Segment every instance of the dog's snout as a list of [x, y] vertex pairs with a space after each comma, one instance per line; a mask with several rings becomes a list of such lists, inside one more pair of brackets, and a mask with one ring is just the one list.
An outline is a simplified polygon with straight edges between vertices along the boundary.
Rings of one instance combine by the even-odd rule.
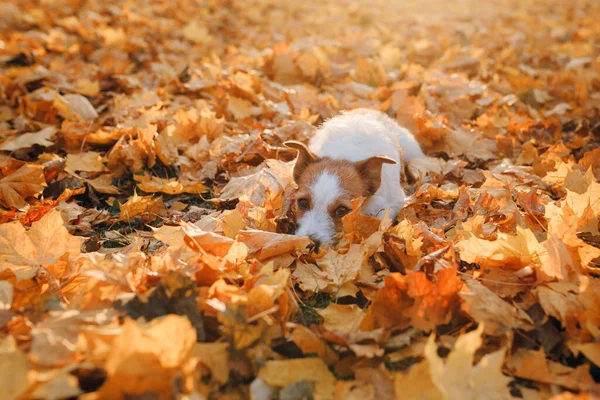
[[309, 235], [309, 237], [312, 241], [317, 249], [318, 248], [319, 248], [321, 244], [322, 243], [320, 239], [314, 235]]

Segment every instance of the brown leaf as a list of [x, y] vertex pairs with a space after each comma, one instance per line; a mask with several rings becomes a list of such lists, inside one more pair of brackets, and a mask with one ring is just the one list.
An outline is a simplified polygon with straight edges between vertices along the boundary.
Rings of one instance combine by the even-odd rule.
[[555, 362], [547, 360], [544, 351], [535, 351], [523, 349], [519, 349], [516, 353], [512, 354], [508, 360], [506, 366], [511, 375], [522, 378], [544, 383], [561, 386], [568, 389], [596, 393], [600, 393], [600, 384], [595, 383], [593, 379], [590, 375], [588, 366], [582, 365], [576, 368], [571, 368]]
[[54, 137], [57, 131], [55, 127], [47, 127], [39, 131], [31, 133], [25, 133], [6, 140], [0, 145], [0, 150], [7, 151], [12, 151], [34, 147], [32, 146], [36, 145], [47, 147], [51, 146], [55, 143], [50, 140]]
[[29, 197], [37, 195], [43, 190], [45, 186], [44, 168], [40, 165], [30, 164], [26, 164], [21, 167], [11, 174], [0, 179], [0, 204], [5, 207], [23, 210], [29, 206], [25, 200]]
[[[80, 254], [80, 247], [84, 240], [83, 238], [70, 235], [65, 226], [59, 211], [52, 210], [40, 220], [33, 223], [31, 229], [27, 231], [19, 221], [0, 225], [0, 258], [3, 270], [9, 269], [20, 279], [27, 279], [35, 276], [40, 268], [48, 268], [52, 265], [58, 263], [65, 258], [73, 257]], [[57, 280], [64, 276], [55, 276]]]
[[532, 320], [523, 310], [512, 305], [503, 300], [476, 280], [472, 279], [466, 279], [460, 295], [464, 302], [462, 309], [480, 324], [485, 327], [485, 333], [491, 335], [502, 335], [512, 329], [517, 329], [530, 330], [535, 327]]
[[139, 196], [135, 194], [128, 201], [120, 206], [121, 213], [120, 214], [120, 220], [124, 222], [132, 222], [135, 217], [140, 216], [142, 220], [146, 222], [155, 220], [158, 217], [166, 216], [166, 208], [161, 197], [155, 198], [152, 196]]
[[176, 377], [191, 373], [192, 369], [189, 363], [193, 356], [196, 339], [196, 331], [185, 317], [173, 315], [168, 315], [164, 317], [157, 318], [146, 324], [140, 324], [130, 319], [126, 320], [121, 332], [112, 344], [106, 359], [106, 366], [107, 380], [100, 389], [100, 395], [106, 398], [117, 398], [121, 393], [142, 394], [151, 391], [160, 396], [168, 396]]
[[87, 99], [83, 96], [79, 94], [67, 94], [63, 96], [56, 94], [53, 101], [53, 106], [57, 109], [59, 114], [65, 118], [74, 121], [92, 121], [98, 117], [98, 113]]
[[482, 342], [481, 336], [484, 328], [481, 324], [477, 330], [462, 335], [458, 337], [448, 357], [444, 361], [438, 354], [438, 348], [435, 342], [435, 336], [431, 335], [425, 348], [425, 360], [410, 369], [407, 374], [398, 374], [395, 381], [396, 395], [400, 399], [416, 397], [430, 399], [456, 399], [460, 398], [479, 399], [507, 399], [512, 398], [508, 388], [509, 379], [501, 373], [505, 355], [505, 348], [500, 350], [487, 354], [474, 366], [474, 359], [475, 351], [481, 346]]

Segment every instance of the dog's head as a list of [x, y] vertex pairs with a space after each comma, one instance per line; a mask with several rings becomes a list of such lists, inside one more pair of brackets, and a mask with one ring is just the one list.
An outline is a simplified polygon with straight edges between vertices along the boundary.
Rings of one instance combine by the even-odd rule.
[[327, 158], [320, 158], [315, 155], [302, 143], [294, 141], [289, 141], [284, 144], [298, 151], [298, 157], [293, 171], [294, 179], [298, 187], [295, 196], [295, 205], [294, 210], [298, 228], [296, 234], [302, 236], [309, 236], [316, 246], [332, 244], [337, 233], [342, 231], [342, 218], [353, 210], [351, 200], [361, 197], [367, 198], [375, 193], [380, 187], [382, 164], [396, 164], [396, 160], [383, 156], [376, 156], [357, 162]]

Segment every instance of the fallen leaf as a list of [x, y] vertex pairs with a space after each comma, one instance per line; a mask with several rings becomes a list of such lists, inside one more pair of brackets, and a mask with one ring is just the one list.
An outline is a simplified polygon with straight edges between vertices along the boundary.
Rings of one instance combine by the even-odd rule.
[[[80, 254], [80, 247], [84, 240], [83, 238], [70, 235], [65, 226], [59, 211], [51, 210], [40, 220], [33, 223], [30, 230], [26, 230], [20, 222], [13, 222], [0, 225], [0, 259], [2, 263], [2, 270], [11, 270], [19, 280], [31, 278], [37, 274], [40, 268], [52, 269], [52, 265], [60, 262], [66, 258], [73, 257]], [[64, 276], [53, 276], [58, 280]]]
[[5, 140], [0, 146], [0, 150], [7, 151], [12, 151], [34, 147], [32, 146], [36, 145], [46, 147], [54, 145], [53, 139], [57, 131], [55, 127], [47, 127], [37, 132], [20, 134], [18, 136]]
[[323, 324], [326, 329], [332, 331], [338, 331], [342, 333], [347, 334], [358, 331], [362, 317], [364, 314], [362, 310], [356, 305], [341, 305], [333, 303], [330, 303], [327, 308], [323, 309], [317, 310], [318, 313], [324, 320]]
[[335, 377], [329, 370], [324, 362], [318, 358], [305, 358], [303, 359], [281, 360], [267, 361], [265, 365], [259, 371], [257, 377], [262, 380], [270, 386], [283, 387], [293, 383], [305, 380], [315, 382], [315, 395], [321, 398], [332, 398], [335, 386]]
[[[479, 325], [477, 330], [459, 336], [446, 360], [442, 359], [438, 354], [438, 348], [435, 342], [435, 336], [431, 335], [425, 348], [425, 360], [410, 369], [407, 374], [398, 374], [395, 381], [396, 395], [400, 398], [412, 398], [413, 395], [422, 398], [435, 399], [456, 399], [460, 398], [479, 399], [503, 399], [512, 398], [508, 387], [509, 379], [501, 373], [505, 355], [505, 349], [501, 349], [483, 356], [478, 363], [474, 365], [474, 353], [482, 344], [483, 325]], [[429, 389], [421, 397], [420, 390], [424, 387]]]
[[27, 208], [28, 204], [25, 200], [29, 197], [39, 195], [46, 185], [43, 166], [32, 164], [25, 164], [11, 174], [0, 179], [0, 204], [5, 207], [23, 210]]
[[87, 99], [83, 96], [79, 94], [67, 94], [63, 96], [56, 94], [53, 101], [53, 106], [57, 109], [59, 114], [65, 118], [74, 121], [90, 121], [95, 119], [98, 117], [98, 113]]
[[503, 300], [490, 290], [477, 281], [472, 279], [466, 279], [460, 294], [460, 296], [464, 302], [462, 309], [480, 324], [484, 325], [485, 333], [491, 335], [502, 335], [513, 329], [530, 330], [535, 327], [532, 321], [525, 311]]
[[243, 243], [247, 246], [250, 253], [257, 253], [258, 258], [262, 260], [268, 259], [279, 255], [296, 251], [303, 251], [312, 242], [306, 237], [302, 237], [291, 235], [284, 235], [255, 230], [241, 230], [236, 237], [236, 241]]
[[0, 344], [0, 382], [4, 395], [8, 398], [17, 398], [21, 396], [29, 386], [27, 375], [30, 369], [30, 365], [24, 352], [17, 348], [16, 342], [13, 336], [7, 335]]
[[161, 197], [153, 198], [153, 196], [139, 196], [135, 194], [128, 201], [120, 206], [121, 213], [120, 214], [120, 220], [124, 222], [132, 222], [134, 218], [139, 217], [145, 222], [154, 220], [159, 217], [162, 217], [166, 215], [166, 209]]
[[519, 349], [516, 353], [512, 354], [508, 360], [506, 366], [511, 375], [522, 378], [544, 383], [561, 386], [573, 390], [584, 391], [594, 393], [600, 393], [600, 384], [596, 383], [589, 373], [589, 368], [584, 365], [575, 368], [571, 368], [555, 362], [547, 360], [544, 352], [523, 349]]
[[100, 153], [91, 151], [89, 152], [74, 154], [67, 154], [66, 160], [65, 171], [71, 174], [75, 174], [82, 171], [85, 172], [105, 172], [106, 168], [102, 160]]
[[195, 331], [186, 317], [168, 315], [156, 319], [146, 324], [140, 324], [130, 319], [126, 320], [119, 335], [114, 340], [106, 359], [106, 367], [107, 379], [100, 389], [99, 394], [105, 398], [115, 398], [124, 393], [141, 395], [147, 392], [152, 391], [158, 395], [167, 396], [170, 392], [175, 379], [193, 372], [188, 363], [193, 357], [196, 338]]

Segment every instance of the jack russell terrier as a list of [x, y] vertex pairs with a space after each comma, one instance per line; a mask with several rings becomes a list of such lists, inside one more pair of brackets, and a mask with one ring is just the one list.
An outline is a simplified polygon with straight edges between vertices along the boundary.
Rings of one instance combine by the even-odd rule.
[[361, 207], [362, 214], [381, 217], [388, 209], [390, 218], [394, 219], [405, 203], [405, 193], [401, 183], [402, 162], [425, 156], [418, 142], [408, 130], [382, 112], [366, 109], [356, 109], [342, 114], [326, 121], [311, 140], [308, 147], [302, 143], [295, 141], [286, 141], [285, 145], [299, 151], [293, 173], [298, 188], [295, 198], [295, 213], [298, 228], [296, 234], [300, 236], [307, 236], [314, 242], [317, 250], [321, 244], [327, 246], [333, 243], [335, 237], [342, 229], [342, 218], [353, 210], [351, 200], [361, 197], [366, 198]]

